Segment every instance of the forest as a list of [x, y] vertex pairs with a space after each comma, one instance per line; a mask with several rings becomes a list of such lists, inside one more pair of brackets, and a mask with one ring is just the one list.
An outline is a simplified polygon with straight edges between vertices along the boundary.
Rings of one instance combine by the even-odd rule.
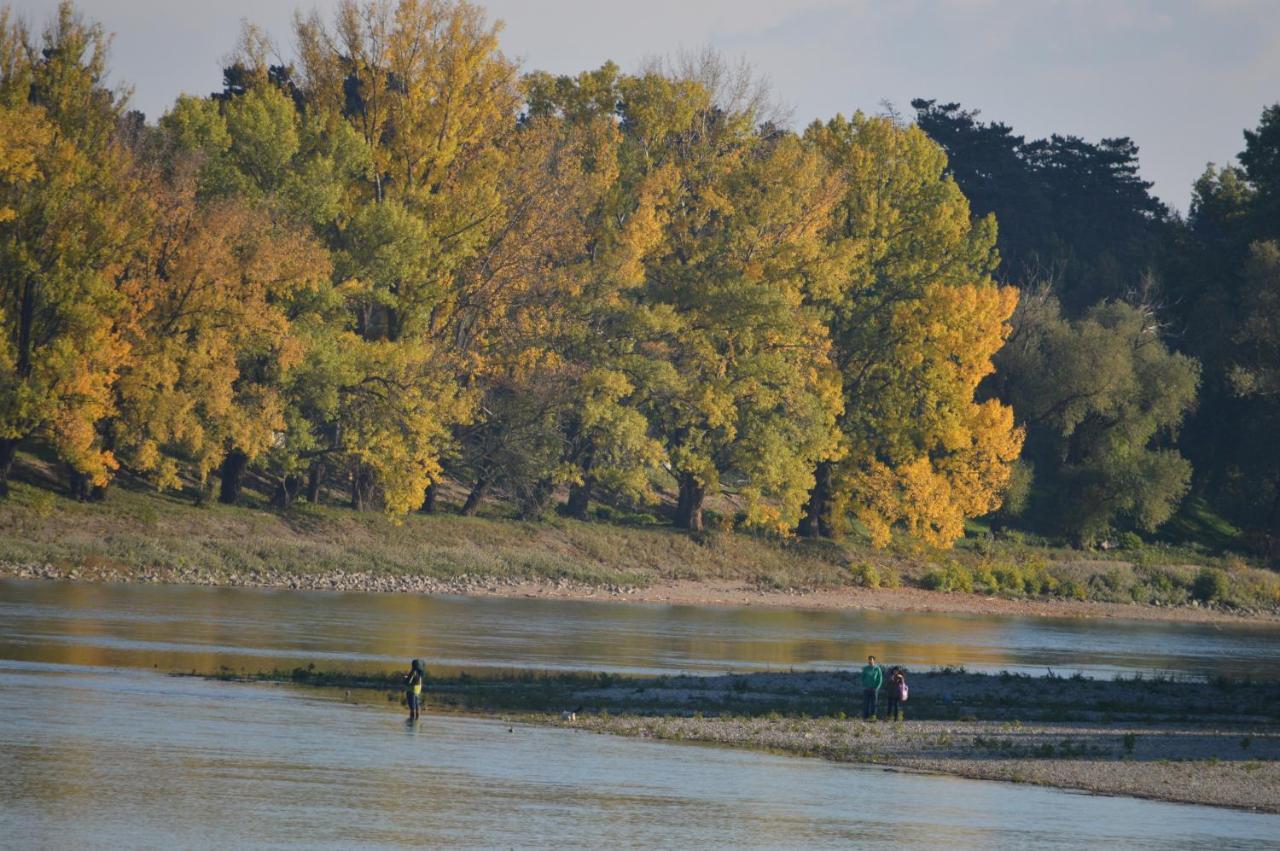
[[344, 0], [332, 17], [298, 14], [286, 62], [270, 36], [247, 23], [216, 92], [180, 98], [154, 122], [129, 108], [127, 91], [106, 88], [110, 36], [67, 2], [41, 31], [0, 10], [0, 494], [7, 493], [20, 451], [54, 457], [70, 495], [109, 500], [112, 482], [130, 481], [204, 502], [241, 503], [251, 482], [276, 510], [339, 497], [357, 511], [474, 513], [497, 502], [513, 517], [645, 517], [695, 532], [711, 526], [784, 537], [860, 535], [881, 547], [898, 538], [946, 549], [974, 522], [1084, 547], [1184, 534], [1189, 505], [1240, 532], [1229, 542], [1267, 560], [1280, 554], [1280, 105], [1264, 107], [1236, 162], [1204, 171], [1185, 217], [1153, 197], [1132, 139], [1028, 138], [959, 104], [916, 99], [913, 119], [851, 112], [795, 129], [750, 69], [705, 52], [654, 62], [629, 74], [610, 62], [570, 77], [523, 71], [500, 50], [498, 26], [466, 0]]

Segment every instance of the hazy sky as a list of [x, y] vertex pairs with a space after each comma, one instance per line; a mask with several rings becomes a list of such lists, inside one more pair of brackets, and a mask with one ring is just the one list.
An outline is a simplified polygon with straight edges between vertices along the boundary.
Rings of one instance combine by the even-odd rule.
[[[1185, 211], [1191, 183], [1209, 161], [1228, 163], [1243, 146], [1242, 129], [1255, 126], [1264, 106], [1280, 100], [1280, 0], [487, 0], [489, 14], [506, 22], [502, 48], [525, 68], [574, 73], [611, 59], [631, 70], [647, 57], [710, 44], [732, 58], [744, 57], [771, 80], [778, 99], [793, 107], [797, 125], [840, 112], [877, 111], [886, 99], [907, 115], [912, 97], [955, 100], [1030, 137], [1059, 131], [1091, 139], [1128, 134], [1140, 145], [1143, 173], [1164, 201]], [[79, 7], [114, 33], [113, 80], [134, 87], [134, 105], [154, 120], [179, 93], [205, 94], [220, 87], [220, 61], [234, 46], [241, 18], [248, 18], [271, 32], [286, 55], [291, 51], [290, 22], [294, 8], [330, 10], [335, 0], [79, 0]], [[8, 0], [16, 12], [41, 25], [56, 7], [56, 0]]]

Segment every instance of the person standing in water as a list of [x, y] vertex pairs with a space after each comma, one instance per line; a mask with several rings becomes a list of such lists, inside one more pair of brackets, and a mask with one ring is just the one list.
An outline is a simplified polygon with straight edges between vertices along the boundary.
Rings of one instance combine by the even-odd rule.
[[863, 688], [863, 720], [873, 720], [876, 715], [879, 690], [883, 684], [883, 673], [874, 656], [868, 656], [868, 664], [861, 670], [861, 681]]
[[405, 678], [406, 698], [409, 711], [409, 721], [416, 721], [420, 716], [420, 709], [421, 695], [425, 674], [425, 669], [421, 660], [415, 658], [411, 663], [411, 670]]

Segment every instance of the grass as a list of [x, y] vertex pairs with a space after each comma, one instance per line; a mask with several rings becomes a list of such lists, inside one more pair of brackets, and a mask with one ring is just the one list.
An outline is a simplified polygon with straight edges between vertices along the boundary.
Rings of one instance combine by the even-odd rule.
[[900, 541], [887, 551], [875, 550], [855, 536], [839, 542], [777, 539], [743, 532], [714, 531], [694, 535], [650, 522], [583, 522], [556, 517], [533, 523], [503, 517], [412, 514], [401, 519], [302, 502], [286, 512], [265, 508], [254, 494], [255, 506], [194, 505], [189, 497], [115, 486], [104, 503], [79, 503], [29, 477], [13, 483], [11, 496], [0, 504], [0, 563], [121, 572], [157, 571], [186, 581], [248, 582], [357, 573], [375, 577], [421, 577], [445, 582], [530, 581], [619, 589], [637, 588], [679, 580], [729, 580], [769, 590], [807, 590], [839, 587], [888, 588], [904, 585], [949, 592], [1027, 599], [1072, 599], [1171, 606], [1198, 605], [1269, 611], [1280, 609], [1280, 575], [1229, 556], [1209, 556], [1154, 546], [1106, 554], [1052, 547], [1019, 535], [996, 536], [980, 531], [949, 552], [921, 550]]

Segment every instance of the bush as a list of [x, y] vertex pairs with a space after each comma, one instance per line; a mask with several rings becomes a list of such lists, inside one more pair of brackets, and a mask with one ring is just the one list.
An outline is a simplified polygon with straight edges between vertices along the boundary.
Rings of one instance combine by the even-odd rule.
[[944, 565], [931, 568], [924, 576], [921, 581], [922, 587], [930, 590], [972, 592], [974, 587], [974, 578], [969, 569], [954, 561], [947, 561]]
[[1028, 594], [1047, 595], [1057, 593], [1060, 584], [1058, 578], [1049, 572], [1047, 568], [1041, 566], [1032, 569], [1024, 578], [1024, 587]]
[[1022, 592], [1022, 570], [1015, 564], [1005, 564], [995, 567], [993, 573], [999, 590]]
[[856, 584], [863, 587], [875, 589], [881, 587], [882, 581], [881, 575], [876, 566], [870, 563], [864, 562], [851, 567], [852, 578]]
[[1001, 591], [1001, 584], [996, 575], [988, 565], [980, 565], [974, 571], [974, 578], [978, 586], [990, 593], [995, 593]]
[[1225, 597], [1228, 591], [1228, 580], [1226, 572], [1217, 568], [1204, 568], [1197, 575], [1192, 588], [1192, 593], [1195, 598], [1203, 602], [1210, 602], [1220, 600]]
[[1148, 575], [1147, 584], [1155, 591], [1163, 595], [1167, 595], [1173, 592], [1177, 588], [1179, 584], [1176, 578], [1168, 570], [1151, 570]]
[[1132, 531], [1127, 531], [1119, 536], [1119, 545], [1123, 550], [1134, 551], [1141, 550], [1144, 545], [1142, 538], [1136, 533]]
[[1062, 582], [1058, 588], [1058, 595], [1065, 598], [1079, 600], [1083, 600], [1087, 599], [1087, 592], [1085, 587], [1080, 583], [1073, 579], [1069, 579]]

